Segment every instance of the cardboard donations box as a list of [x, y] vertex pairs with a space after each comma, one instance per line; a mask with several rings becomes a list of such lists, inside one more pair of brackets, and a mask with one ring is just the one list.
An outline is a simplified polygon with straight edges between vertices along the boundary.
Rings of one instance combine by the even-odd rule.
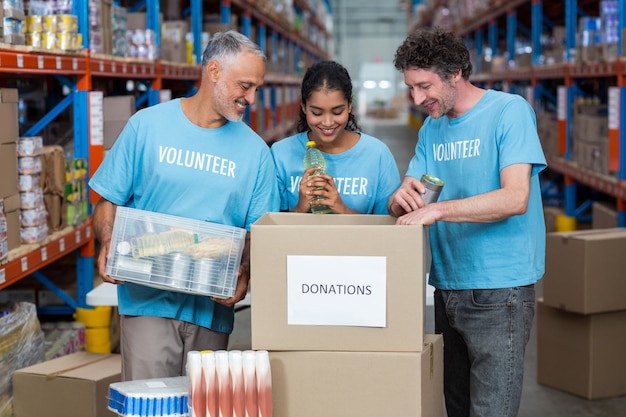
[[268, 213], [251, 226], [251, 340], [253, 349], [278, 350], [382, 351], [416, 352], [423, 349], [425, 289], [425, 253], [424, 228], [420, 226], [396, 226], [394, 217], [374, 215], [319, 215], [295, 213]]
[[611, 312], [585, 315], [568, 312], [547, 306], [540, 298], [537, 304], [537, 381], [541, 384], [556, 388], [589, 399], [599, 399], [626, 395], [626, 354], [626, 311]]
[[543, 285], [543, 297], [546, 305], [581, 314], [589, 314], [613, 311], [626, 310], [626, 280], [623, 275], [626, 268], [626, 228], [607, 229], [554, 233], [548, 234], [546, 248], [546, 268]]
[[270, 352], [272, 379], [273, 417], [307, 417], [330, 416], [356, 417], [407, 416], [439, 417], [443, 415], [443, 339], [441, 335], [425, 335], [424, 347], [418, 352], [343, 352], [321, 351], [292, 351]]
[[113, 417], [117, 415], [107, 409], [107, 397], [109, 384], [121, 381], [121, 362], [120, 355], [78, 352], [14, 371], [13, 377], [13, 402], [15, 417]]

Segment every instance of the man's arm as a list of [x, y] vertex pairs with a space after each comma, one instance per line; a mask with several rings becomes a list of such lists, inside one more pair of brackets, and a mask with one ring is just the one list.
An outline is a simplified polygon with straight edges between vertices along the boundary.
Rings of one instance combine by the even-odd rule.
[[106, 262], [111, 240], [116, 210], [117, 206], [104, 198], [101, 198], [95, 206], [92, 218], [92, 223], [95, 235], [100, 244], [100, 250], [97, 261], [98, 269], [100, 275], [105, 282], [117, 283], [117, 281], [105, 274]]
[[530, 177], [532, 165], [528, 164], [515, 164], [502, 169], [500, 174], [501, 188], [490, 192], [462, 199], [443, 201], [427, 205], [399, 217], [396, 224], [411, 225], [430, 225], [438, 221], [480, 223], [496, 222], [515, 215], [524, 214], [527, 209], [530, 192]]

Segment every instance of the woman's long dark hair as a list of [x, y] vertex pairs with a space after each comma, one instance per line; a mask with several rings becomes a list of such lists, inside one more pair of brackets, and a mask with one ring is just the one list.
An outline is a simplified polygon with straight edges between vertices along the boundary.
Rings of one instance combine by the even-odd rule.
[[[304, 106], [310, 98], [312, 93], [324, 89], [332, 91], [341, 91], [349, 104], [352, 104], [352, 82], [348, 72], [343, 66], [334, 61], [321, 61], [309, 67], [304, 76], [301, 89], [301, 102]], [[297, 124], [297, 132], [307, 132], [311, 130], [307, 122], [305, 113], [300, 105], [299, 116]], [[350, 111], [346, 129], [353, 131], [361, 131], [354, 114]]]

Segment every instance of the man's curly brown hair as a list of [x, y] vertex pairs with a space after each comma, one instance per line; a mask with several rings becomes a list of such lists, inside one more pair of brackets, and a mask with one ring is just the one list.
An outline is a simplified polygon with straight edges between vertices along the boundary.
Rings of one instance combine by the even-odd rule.
[[437, 74], [444, 80], [448, 80], [461, 69], [463, 79], [468, 80], [472, 72], [472, 66], [468, 49], [463, 39], [452, 33], [439, 27], [426, 29], [418, 29], [411, 33], [397, 49], [394, 59], [394, 66], [400, 71], [413, 68], [418, 69], [431, 70]]

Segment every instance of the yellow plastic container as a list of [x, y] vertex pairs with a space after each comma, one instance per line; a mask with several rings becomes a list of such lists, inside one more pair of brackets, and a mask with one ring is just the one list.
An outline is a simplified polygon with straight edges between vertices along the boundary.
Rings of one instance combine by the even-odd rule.
[[86, 346], [86, 350], [87, 352], [98, 353], [111, 353], [111, 344], [109, 343], [97, 344], [91, 344], [87, 343]]
[[555, 219], [555, 227], [557, 232], [568, 232], [577, 230], [577, 221], [575, 217], [567, 216], [563, 214], [558, 214]]
[[85, 340], [87, 345], [100, 345], [108, 343], [110, 344], [110, 331], [109, 327], [100, 327], [96, 328], [85, 328]]
[[73, 318], [77, 321], [83, 322], [87, 328], [93, 327], [95, 328], [100, 327], [104, 327], [108, 328], [110, 326], [111, 314], [111, 306], [97, 306], [92, 309], [88, 309], [77, 307]]

